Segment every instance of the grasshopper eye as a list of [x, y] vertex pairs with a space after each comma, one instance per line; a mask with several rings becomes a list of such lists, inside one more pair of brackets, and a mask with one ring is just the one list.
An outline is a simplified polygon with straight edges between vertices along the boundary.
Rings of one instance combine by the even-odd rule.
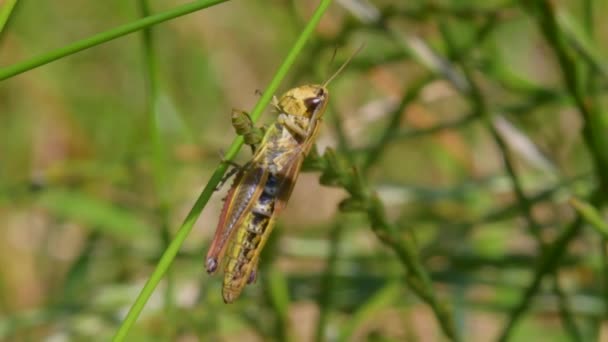
[[305, 100], [304, 99], [304, 103], [308, 111], [314, 111], [317, 107], [322, 101], [322, 98], [320, 97], [312, 97]]

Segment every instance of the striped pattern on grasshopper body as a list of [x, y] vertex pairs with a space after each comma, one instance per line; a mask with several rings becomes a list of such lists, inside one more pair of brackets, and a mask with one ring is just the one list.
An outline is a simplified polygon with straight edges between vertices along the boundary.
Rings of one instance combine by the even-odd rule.
[[297, 179], [302, 163], [314, 144], [329, 97], [327, 86], [343, 69], [363, 46], [361, 46], [338, 70], [321, 85], [305, 85], [291, 89], [272, 104], [279, 114], [276, 122], [267, 129], [260, 140], [263, 131], [255, 127], [246, 113], [233, 111], [232, 120], [238, 134], [242, 135], [254, 152], [252, 160], [239, 170], [225, 200], [215, 234], [206, 258], [206, 268], [208, 273], [213, 274], [223, 263], [224, 267], [224, 275], [222, 292], [224, 301], [230, 303], [237, 299], [245, 285], [254, 281], [260, 254], [273, 228], [277, 217], [285, 207]]
[[267, 130], [260, 144], [256, 147], [252, 160], [239, 171], [226, 198], [211, 247], [207, 255], [206, 265], [208, 273], [214, 273], [225, 258], [224, 269], [223, 296], [225, 302], [230, 303], [238, 297], [246, 284], [254, 279], [259, 256], [273, 228], [277, 216], [286, 205], [300, 170], [303, 161], [313, 145], [320, 126], [321, 119], [327, 105], [328, 93], [326, 85], [306, 85], [288, 91], [274, 104], [279, 113], [277, 121]]

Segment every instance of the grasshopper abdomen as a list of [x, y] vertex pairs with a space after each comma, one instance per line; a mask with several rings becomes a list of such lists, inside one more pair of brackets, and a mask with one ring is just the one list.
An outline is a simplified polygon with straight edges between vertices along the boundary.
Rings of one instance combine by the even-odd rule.
[[253, 205], [250, 212], [247, 215], [243, 223], [245, 229], [238, 229], [236, 238], [230, 243], [228, 254], [229, 260], [225, 268], [225, 274], [223, 288], [223, 293], [224, 301], [229, 303], [239, 296], [245, 284], [251, 283], [255, 279], [256, 269], [260, 251], [265, 243], [274, 223], [272, 219], [274, 212], [279, 183], [275, 175], [269, 174], [261, 195]]

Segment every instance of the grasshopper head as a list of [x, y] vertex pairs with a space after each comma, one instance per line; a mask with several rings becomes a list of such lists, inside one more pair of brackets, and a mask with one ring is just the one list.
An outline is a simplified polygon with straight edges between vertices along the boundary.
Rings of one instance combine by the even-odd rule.
[[321, 119], [325, 111], [329, 97], [328, 86], [333, 79], [347, 66], [350, 61], [363, 47], [362, 46], [344, 62], [337, 71], [326, 80], [323, 84], [311, 85], [306, 85], [291, 89], [282, 96], [275, 105], [281, 113], [295, 117], [296, 124], [305, 129], [310, 133], [312, 129], [316, 129], [318, 123]]
[[287, 91], [278, 101], [278, 107], [281, 112], [292, 115], [309, 119], [316, 116], [315, 114], [322, 114], [326, 106], [329, 95], [328, 91], [325, 85], [304, 85]]

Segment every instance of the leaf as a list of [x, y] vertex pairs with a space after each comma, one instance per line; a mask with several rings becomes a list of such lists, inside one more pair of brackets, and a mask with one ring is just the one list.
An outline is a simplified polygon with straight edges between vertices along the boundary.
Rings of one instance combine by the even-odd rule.
[[608, 238], [608, 223], [604, 221], [600, 212], [594, 207], [590, 204], [581, 200], [575, 198], [571, 198], [570, 203], [589, 224], [599, 233], [605, 238]]
[[145, 225], [143, 221], [126, 210], [117, 206], [97, 198], [95, 198], [81, 192], [65, 190], [50, 190], [45, 192], [40, 196], [38, 204], [48, 210], [54, 215], [84, 224], [86, 228], [95, 230], [121, 240], [130, 240], [142, 236], [148, 232], [149, 228]]

